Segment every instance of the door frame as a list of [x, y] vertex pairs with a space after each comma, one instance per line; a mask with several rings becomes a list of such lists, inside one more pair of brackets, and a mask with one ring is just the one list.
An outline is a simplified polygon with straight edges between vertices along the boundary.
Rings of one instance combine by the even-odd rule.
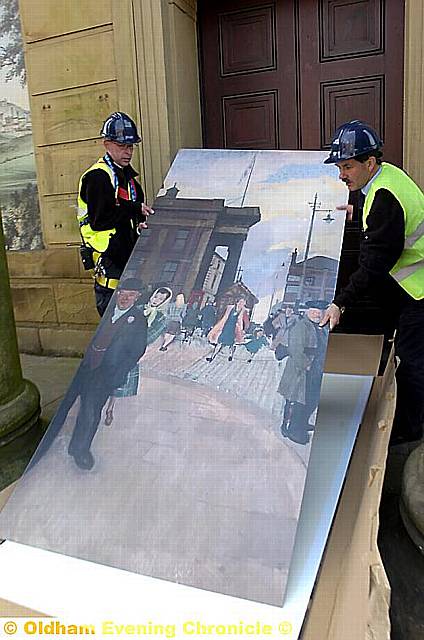
[[419, 185], [424, 189], [424, 145], [424, 123], [421, 116], [424, 110], [424, 6], [423, 0], [405, 0], [405, 34], [404, 57], [404, 100], [403, 123], [403, 158], [404, 168]]

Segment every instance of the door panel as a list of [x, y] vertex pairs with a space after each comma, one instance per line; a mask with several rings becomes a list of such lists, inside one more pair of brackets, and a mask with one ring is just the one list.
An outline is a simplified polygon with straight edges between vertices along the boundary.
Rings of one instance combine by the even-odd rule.
[[262, 149], [278, 149], [278, 135], [277, 106], [278, 97], [276, 91], [262, 93], [223, 97], [222, 101], [223, 109], [223, 132], [225, 148]]
[[400, 0], [299, 0], [300, 95], [301, 147], [307, 149], [327, 148], [336, 127], [353, 118], [365, 120], [378, 131], [385, 142], [385, 158], [398, 164], [402, 162], [403, 43], [404, 3]]
[[382, 6], [382, 0], [321, 0], [319, 7], [320, 53], [320, 61], [339, 59], [380, 53], [384, 52], [382, 21], [383, 17]]
[[297, 96], [296, 55], [295, 40], [295, 21], [294, 0], [218, 0], [214, 1], [199, 1], [199, 33], [201, 45], [201, 75], [203, 82], [203, 114], [205, 146], [210, 147], [274, 149], [278, 148], [297, 149], [299, 142]]
[[235, 12], [219, 14], [219, 33], [221, 60], [221, 77], [243, 73], [250, 73], [256, 71], [276, 70], [276, 60], [275, 7], [271, 5], [257, 9], [246, 9]]
[[337, 81], [323, 82], [320, 87], [321, 109], [322, 116], [321, 121], [321, 130], [320, 147], [329, 148], [334, 132], [338, 125], [351, 119], [354, 112], [356, 119], [372, 123], [376, 130], [382, 131], [384, 120], [384, 76], [380, 75], [363, 79], [357, 79], [349, 81]]

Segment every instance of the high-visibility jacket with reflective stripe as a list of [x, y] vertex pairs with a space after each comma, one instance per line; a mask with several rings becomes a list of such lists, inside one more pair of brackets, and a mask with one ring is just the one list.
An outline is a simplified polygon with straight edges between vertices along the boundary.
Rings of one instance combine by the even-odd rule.
[[[83, 173], [79, 181], [78, 198], [78, 204], [77, 219], [80, 227], [80, 231], [85, 244], [87, 244], [100, 254], [106, 251], [109, 243], [110, 237], [116, 233], [116, 228], [99, 231], [94, 230], [90, 225], [88, 219], [88, 212], [87, 203], [82, 199], [81, 194], [82, 182], [85, 175], [90, 172], [96, 169], [100, 169], [106, 172], [110, 179], [117, 199], [119, 187], [117, 178], [112, 168], [110, 168], [103, 158], [99, 158], [96, 162]], [[128, 184], [128, 199], [132, 200], [130, 182]]]
[[403, 251], [399, 259], [391, 270], [390, 273], [409, 295], [417, 300], [424, 298], [424, 195], [422, 191], [408, 175], [397, 167], [388, 163], [382, 163], [381, 173], [374, 179], [366, 196], [363, 211], [363, 229], [367, 229], [367, 218], [378, 190], [383, 188], [391, 192], [398, 201], [403, 210], [405, 225], [405, 241]]

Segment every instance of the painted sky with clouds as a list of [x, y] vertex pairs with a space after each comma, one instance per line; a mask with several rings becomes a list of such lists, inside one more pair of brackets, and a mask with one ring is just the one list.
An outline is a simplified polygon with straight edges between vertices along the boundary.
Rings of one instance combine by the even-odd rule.
[[[223, 198], [227, 206], [260, 206], [261, 222], [250, 229], [242, 254], [240, 264], [243, 270], [243, 280], [259, 298], [270, 297], [277, 273], [286, 271], [291, 252], [296, 248], [301, 259], [304, 252], [311, 218], [312, 203], [317, 193], [321, 211], [316, 213], [309, 256], [322, 255], [339, 259], [345, 214], [335, 211], [336, 206], [347, 202], [347, 189], [338, 179], [337, 169], [333, 166], [322, 164], [328, 153], [317, 151], [251, 151], [198, 149], [200, 150], [180, 150], [164, 182], [164, 188], [158, 195], [163, 195], [166, 189], [176, 184], [179, 198]], [[330, 225], [323, 220], [327, 215], [328, 209], [334, 220]]]

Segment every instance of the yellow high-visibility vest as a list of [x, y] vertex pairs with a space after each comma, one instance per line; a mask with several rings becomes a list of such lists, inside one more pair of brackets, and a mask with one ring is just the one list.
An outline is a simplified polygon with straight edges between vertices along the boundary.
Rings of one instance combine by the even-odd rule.
[[[117, 178], [113, 168], [108, 165], [103, 158], [99, 158], [96, 162], [83, 173], [79, 182], [77, 218], [81, 233], [84, 243], [94, 249], [98, 255], [94, 257], [96, 263], [101, 253], [105, 252], [108, 246], [110, 238], [117, 232], [115, 228], [99, 231], [93, 230], [88, 221], [88, 212], [87, 203], [82, 199], [81, 195], [82, 181], [85, 175], [91, 171], [96, 169], [100, 169], [106, 172], [115, 191], [115, 196], [117, 200], [119, 186]], [[131, 201], [133, 199], [130, 181], [128, 182], [128, 196]]]
[[424, 298], [424, 194], [411, 178], [403, 171], [397, 167], [388, 163], [382, 163], [380, 173], [372, 182], [366, 196], [363, 211], [363, 229], [367, 229], [367, 218], [376, 194], [379, 189], [383, 188], [391, 192], [398, 201], [403, 209], [405, 225], [405, 239], [404, 248], [400, 257], [389, 273], [411, 297], [418, 300]]

